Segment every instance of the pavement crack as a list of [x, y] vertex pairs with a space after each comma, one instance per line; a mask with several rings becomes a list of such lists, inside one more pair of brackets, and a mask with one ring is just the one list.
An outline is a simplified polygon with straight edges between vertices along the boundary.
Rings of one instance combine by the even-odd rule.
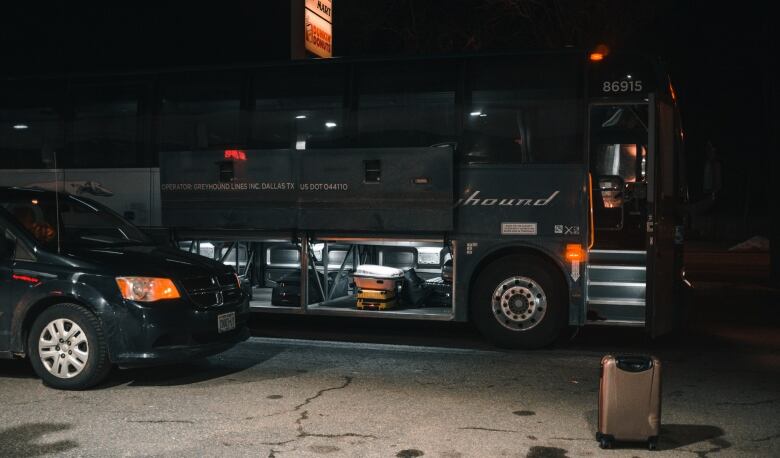
[[[305, 431], [303, 423], [308, 418], [309, 410], [302, 410], [295, 422], [298, 433], [297, 438], [315, 437], [324, 438], [331, 438], [354, 437], [377, 439], [377, 436], [364, 434], [352, 433], [329, 434], [311, 433]], [[298, 411], [316, 399], [320, 397], [325, 393], [329, 391], [341, 390], [349, 386], [353, 382], [353, 377], [349, 376], [344, 376], [345, 381], [341, 385], [320, 390], [313, 396], [306, 399], [295, 407], [292, 411]]]
[[154, 424], [171, 423], [190, 424], [194, 424], [195, 422], [191, 420], [171, 420], [158, 419], [154, 420], [126, 420], [126, 422], [131, 423], [150, 423]]
[[325, 434], [319, 433], [311, 433], [304, 431], [303, 422], [308, 419], [308, 410], [304, 410], [296, 421], [297, 429], [298, 433], [297, 438], [317, 437], [322, 438], [331, 438], [354, 437], [377, 439], [377, 436], [373, 435], [353, 433]]
[[289, 450], [280, 450], [272, 449], [270, 450], [267, 458], [278, 458], [277, 454], [285, 453], [289, 453], [293, 452], [297, 450], [296, 448], [293, 448]]
[[519, 431], [513, 430], [496, 429], [490, 428], [480, 427], [471, 426], [467, 427], [461, 427], [457, 429], [464, 430], [478, 430], [483, 431], [498, 432], [515, 433], [519, 433]]
[[[377, 439], [378, 437], [374, 435], [354, 433], [352, 432], [332, 434], [316, 433], [307, 432], [304, 427], [304, 423], [309, 417], [309, 410], [301, 410], [306, 406], [329, 391], [341, 390], [346, 388], [353, 382], [353, 377], [349, 376], [344, 376], [344, 382], [337, 386], [322, 389], [312, 396], [307, 398], [301, 403], [297, 405], [292, 409], [284, 412], [276, 412], [266, 416], [272, 416], [284, 413], [299, 412], [298, 418], [295, 421], [297, 436], [293, 439], [285, 441], [264, 443], [264, 445], [279, 446], [283, 446], [304, 438], [312, 437], [321, 438], [330, 438], [328, 439], [338, 438], [353, 437], [371, 439]], [[283, 451], [272, 449], [269, 454], [269, 458], [276, 457], [276, 453], [284, 453]]]
[[767, 400], [756, 401], [748, 402], [724, 402], [716, 403], [716, 405], [721, 406], [754, 406], [774, 403], [780, 401], [780, 399], [769, 399]]
[[288, 444], [289, 443], [296, 441], [298, 439], [291, 439], [289, 440], [277, 442], [261, 442], [262, 445], [277, 446], [283, 446]]
[[[45, 402], [50, 402], [50, 399], [46, 398], [41, 399], [37, 399], [19, 402], [12, 403], [6, 404], [9, 406], [20, 406]], [[73, 400], [79, 400], [83, 399], [79, 396], [64, 396], [59, 399], [60, 401]]]
[[377, 439], [378, 437], [374, 435], [353, 433], [327, 434], [313, 433], [309, 433], [303, 432], [297, 437], [302, 438], [310, 437], [325, 438], [336, 438], [353, 437], [373, 439]]
[[764, 442], [769, 441], [780, 438], [780, 433], [776, 433], [778, 434], [771, 435], [763, 438], [755, 439], [753, 439], [752, 442]]
[[302, 403], [297, 405], [293, 408], [274, 412], [260, 416], [260, 418], [265, 418], [277, 416], [299, 411], [303, 406], [307, 405], [314, 400], [322, 396], [325, 392], [343, 389], [350, 385], [352, 383], [353, 377], [345, 376], [345, 381], [342, 385], [335, 387], [330, 387], [319, 391], [313, 396], [305, 399]]
[[335, 387], [331, 387], [320, 390], [313, 396], [305, 399], [304, 402], [294, 407], [293, 411], [299, 411], [303, 407], [307, 405], [314, 400], [320, 397], [325, 393], [329, 391], [340, 390], [345, 388], [351, 384], [354, 378], [350, 376], [344, 376], [345, 380], [343, 384]]

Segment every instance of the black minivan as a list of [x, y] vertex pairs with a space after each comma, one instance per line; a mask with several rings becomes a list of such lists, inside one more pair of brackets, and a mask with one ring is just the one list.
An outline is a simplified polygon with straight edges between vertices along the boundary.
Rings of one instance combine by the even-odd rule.
[[248, 338], [248, 295], [242, 291], [240, 280], [231, 268], [215, 261], [170, 247], [157, 245], [141, 231], [101, 204], [78, 196], [36, 189], [0, 187], [0, 358], [22, 358], [28, 355], [35, 371], [47, 385], [62, 389], [84, 389], [99, 383], [114, 365], [125, 367], [170, 363], [219, 353]]

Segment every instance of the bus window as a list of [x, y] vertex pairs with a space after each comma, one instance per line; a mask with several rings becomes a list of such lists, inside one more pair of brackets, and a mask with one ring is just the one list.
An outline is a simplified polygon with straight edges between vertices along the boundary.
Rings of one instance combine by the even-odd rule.
[[615, 246], [637, 248], [644, 247], [645, 224], [647, 220], [648, 135], [648, 104], [620, 104], [618, 105], [593, 105], [590, 116], [591, 132], [590, 168], [593, 177], [594, 195], [594, 226], [597, 231], [609, 231], [609, 233], [600, 233], [595, 237], [603, 246]]
[[340, 65], [319, 66], [313, 75], [313, 66], [302, 65], [290, 68], [269, 68], [258, 70], [254, 80], [254, 110], [251, 117], [251, 129], [249, 147], [259, 149], [294, 149], [301, 150], [342, 146], [345, 129], [343, 89], [345, 84], [344, 68]]
[[439, 61], [430, 63], [412, 62], [371, 63], [358, 68], [358, 117], [356, 147], [425, 147], [455, 141], [455, 92], [457, 69], [454, 61]]
[[631, 183], [639, 181], [645, 181], [646, 177], [646, 169], [647, 151], [645, 145], [614, 143], [616, 144], [600, 144], [595, 146], [594, 157], [594, 170], [598, 175], [602, 175], [620, 176], [625, 183]]
[[572, 64], [567, 60], [556, 59], [552, 61], [543, 56], [531, 56], [520, 60], [486, 59], [477, 62], [472, 66], [469, 81], [470, 91], [469, 96], [470, 104], [466, 106], [461, 153], [462, 162], [466, 164], [559, 163], [571, 163], [583, 160], [582, 135], [582, 110], [578, 102], [576, 69], [567, 67]]
[[243, 143], [239, 127], [241, 83], [240, 75], [236, 74], [221, 75], [197, 73], [172, 75], [163, 79], [162, 85], [160, 151], [179, 151], [242, 146]]
[[594, 173], [598, 176], [618, 176], [626, 183], [645, 182], [647, 172], [647, 105], [619, 105], [617, 106], [595, 106], [591, 112], [592, 134], [592, 149], [591, 153]]
[[0, 168], [37, 168], [52, 167], [52, 152], [61, 151], [64, 141], [64, 135], [62, 118], [56, 107], [57, 99], [54, 92], [47, 90], [37, 90], [33, 92], [8, 85], [1, 96], [5, 102], [0, 111]]
[[72, 159], [74, 167], [88, 167], [135, 166], [143, 162], [142, 158], [145, 142], [140, 134], [139, 109], [139, 88], [135, 86], [98, 84], [78, 85], [73, 91], [73, 136], [68, 148], [73, 152]]

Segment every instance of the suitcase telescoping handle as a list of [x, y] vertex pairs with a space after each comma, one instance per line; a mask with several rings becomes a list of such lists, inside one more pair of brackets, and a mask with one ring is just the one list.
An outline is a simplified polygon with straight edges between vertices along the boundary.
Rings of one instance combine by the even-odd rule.
[[623, 356], [615, 356], [616, 365], [619, 369], [630, 372], [641, 372], [649, 370], [653, 367], [653, 358], [648, 356], [627, 355]]

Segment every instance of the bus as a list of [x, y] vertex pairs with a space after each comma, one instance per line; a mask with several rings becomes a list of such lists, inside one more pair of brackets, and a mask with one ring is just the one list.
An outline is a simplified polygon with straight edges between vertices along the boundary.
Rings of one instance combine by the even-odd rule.
[[[681, 121], [670, 79], [656, 59], [630, 54], [567, 51], [413, 57], [311, 60], [237, 67], [180, 68], [121, 74], [79, 74], [6, 79], [0, 112], [0, 181], [4, 185], [60, 189], [99, 200], [169, 244], [233, 265], [251, 298], [253, 312], [472, 322], [490, 340], [504, 347], [533, 348], [549, 345], [571, 327], [602, 325], [643, 327], [654, 337], [674, 328], [679, 311], [685, 184]], [[386, 280], [387, 291], [365, 287], [372, 276]]]

